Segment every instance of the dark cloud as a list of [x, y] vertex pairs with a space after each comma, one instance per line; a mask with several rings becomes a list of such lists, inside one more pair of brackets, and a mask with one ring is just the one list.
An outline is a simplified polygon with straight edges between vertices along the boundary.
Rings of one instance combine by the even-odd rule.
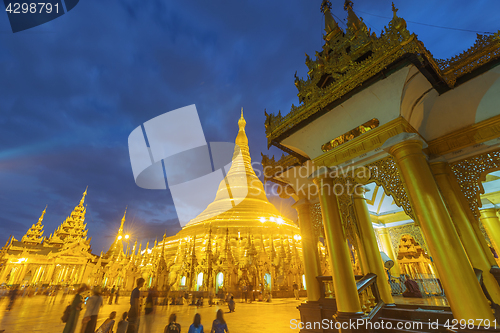
[[[117, 1], [82, 1], [69, 13], [49, 23], [21, 33], [10, 34], [6, 14], [0, 22], [0, 226], [4, 242], [10, 233], [20, 238], [28, 227], [37, 221], [44, 207], [48, 205], [45, 221], [47, 236], [58, 226], [78, 203], [85, 188], [89, 185], [87, 220], [94, 252], [106, 251], [128, 204], [127, 220], [133, 237], [142, 241], [176, 233], [179, 228], [169, 191], [141, 190], [135, 185], [128, 156], [127, 139], [132, 130], [149, 119], [168, 111], [191, 104], [197, 105], [207, 141], [233, 141], [236, 135], [240, 107], [244, 107], [253, 161], [260, 161], [260, 151], [267, 151], [264, 127], [264, 111], [287, 113], [292, 103], [298, 104], [292, 75], [305, 76], [304, 53], [312, 54], [322, 46], [323, 20], [319, 9], [320, 1], [197, 1], [181, 2], [121, 0]], [[417, 35], [437, 58], [448, 58], [472, 45], [476, 34], [433, 28], [414, 24], [410, 21], [475, 30], [498, 31], [497, 14], [500, 8], [498, 0], [439, 2], [424, 0], [417, 3], [398, 1], [399, 15], [407, 19], [409, 29]], [[354, 9], [377, 34], [390, 21], [374, 15], [392, 17], [391, 1], [356, 0]], [[285, 215], [295, 218], [290, 202], [272, 198]], [[333, 10], [341, 25], [346, 16], [340, 1], [333, 1]]]

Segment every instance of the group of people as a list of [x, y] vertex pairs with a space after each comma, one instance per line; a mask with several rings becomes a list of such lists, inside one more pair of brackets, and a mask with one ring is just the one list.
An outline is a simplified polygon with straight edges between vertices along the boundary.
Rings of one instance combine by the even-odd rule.
[[[216, 314], [216, 319], [213, 321], [210, 333], [229, 333], [227, 325], [223, 317], [223, 312], [220, 308]], [[163, 333], [181, 333], [181, 325], [176, 321], [178, 317], [174, 313], [169, 316], [169, 322], [165, 328]], [[205, 333], [203, 325], [201, 323], [201, 315], [197, 312], [194, 317], [193, 323], [189, 327], [188, 333]]]
[[[114, 310], [97, 330], [96, 329], [99, 310], [103, 304], [103, 298], [97, 289], [95, 289], [91, 297], [88, 298], [86, 302], [86, 309], [82, 321], [81, 333], [111, 333], [115, 324], [116, 313]], [[66, 324], [62, 333], [74, 333], [79, 319], [79, 314], [83, 307], [84, 301], [82, 294], [89, 288], [84, 284], [78, 289], [72, 302], [65, 310], [61, 319]], [[127, 319], [128, 315], [126, 311], [117, 325], [116, 333], [127, 333], [128, 327], [128, 323]]]
[[[82, 321], [81, 333], [110, 333], [114, 331], [116, 314], [114, 310], [98, 329], [96, 329], [99, 310], [103, 306], [104, 300], [98, 289], [94, 289], [93, 295], [86, 300], [86, 306]], [[116, 325], [116, 333], [139, 333], [141, 306], [140, 290], [144, 285], [145, 281], [142, 277], [136, 280], [136, 288], [132, 291], [130, 299], [130, 308], [128, 312], [123, 313], [122, 318]], [[66, 324], [62, 333], [75, 333], [76, 327], [79, 319], [80, 311], [83, 309], [84, 301], [82, 294], [89, 289], [84, 283], [77, 291], [72, 303], [67, 307], [61, 319]], [[145, 304], [144, 311], [145, 324], [146, 332], [151, 332], [155, 300], [155, 290], [151, 289], [148, 293]], [[229, 333], [227, 325], [223, 317], [223, 311], [219, 309], [210, 331], [212, 333]], [[171, 314], [167, 325], [164, 330], [164, 333], [181, 333], [181, 327], [176, 321], [177, 319], [176, 314]], [[204, 333], [203, 325], [201, 325], [201, 315], [197, 313], [194, 318], [193, 324], [189, 328], [188, 333]], [[231, 299], [228, 301], [230, 312], [234, 312], [234, 299], [231, 295]]]

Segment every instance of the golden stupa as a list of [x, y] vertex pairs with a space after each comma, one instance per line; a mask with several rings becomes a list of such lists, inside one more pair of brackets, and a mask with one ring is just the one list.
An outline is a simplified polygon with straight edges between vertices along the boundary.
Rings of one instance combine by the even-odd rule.
[[267, 291], [289, 289], [296, 282], [302, 281], [303, 267], [301, 259], [301, 242], [299, 229], [295, 223], [282, 215], [267, 198], [263, 185], [252, 168], [247, 137], [245, 131], [246, 122], [242, 111], [238, 122], [239, 130], [235, 141], [236, 145], [233, 162], [225, 178], [220, 184], [214, 200], [205, 210], [192, 220], [175, 236], [166, 238], [155, 247], [156, 251], [164, 251], [168, 274], [168, 279], [171, 290], [207, 290], [213, 287], [217, 291], [222, 288], [227, 291], [238, 291], [245, 284], [254, 286], [256, 290]]

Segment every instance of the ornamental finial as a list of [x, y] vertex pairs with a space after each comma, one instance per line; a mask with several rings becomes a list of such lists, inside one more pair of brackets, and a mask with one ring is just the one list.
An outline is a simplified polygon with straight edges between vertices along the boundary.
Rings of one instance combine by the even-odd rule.
[[88, 185], [86, 188], [86, 189], [83, 194], [82, 198], [80, 202], [81, 205], [83, 205], [83, 203], [87, 194], [88, 189]]
[[241, 109], [241, 115], [239, 120], [238, 123], [240, 130], [244, 130], [246, 125], [246, 120], [244, 119], [243, 110], [243, 106]]
[[330, 1], [326, 0], [323, 0], [323, 1], [320, 8], [322, 13], [325, 13], [326, 10], [331, 11], [331, 6], [332, 6]]
[[345, 0], [344, 6], [344, 10], [346, 10], [347, 11], [350, 7], [352, 10], [353, 4], [354, 3], [350, 0]]

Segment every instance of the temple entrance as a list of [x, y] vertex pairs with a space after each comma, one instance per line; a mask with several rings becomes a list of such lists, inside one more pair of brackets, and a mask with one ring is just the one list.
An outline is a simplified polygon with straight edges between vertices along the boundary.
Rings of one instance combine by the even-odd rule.
[[224, 284], [224, 274], [221, 272], [219, 272], [216, 277], [216, 293], [218, 293], [220, 288], [222, 288]]

